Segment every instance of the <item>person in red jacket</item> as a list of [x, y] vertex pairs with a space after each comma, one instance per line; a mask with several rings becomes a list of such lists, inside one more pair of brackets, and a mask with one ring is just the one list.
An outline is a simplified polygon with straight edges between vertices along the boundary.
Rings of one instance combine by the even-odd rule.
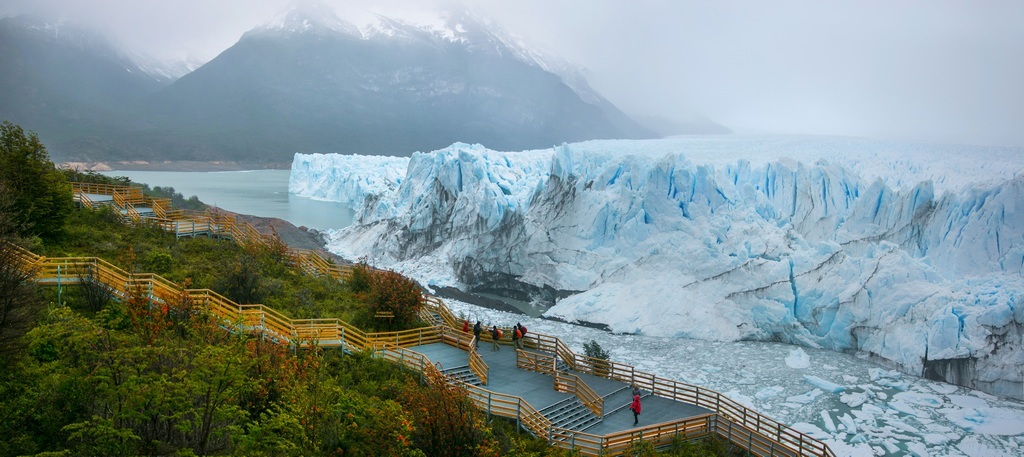
[[628, 408], [633, 412], [634, 416], [634, 426], [638, 424], [638, 417], [641, 411], [640, 395], [634, 395], [632, 402]]

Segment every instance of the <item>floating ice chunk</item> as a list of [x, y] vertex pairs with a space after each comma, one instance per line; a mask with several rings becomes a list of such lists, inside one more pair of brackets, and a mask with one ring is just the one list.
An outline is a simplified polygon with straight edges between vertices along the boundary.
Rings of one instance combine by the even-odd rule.
[[988, 401], [974, 396], [960, 395], [948, 395], [947, 397], [953, 404], [963, 408], [985, 408], [989, 407]]
[[875, 454], [870, 445], [863, 441], [854, 441], [863, 436], [861, 434], [850, 439], [850, 444], [837, 440], [831, 439], [823, 440], [837, 456], [864, 457], [873, 457]]
[[825, 429], [831, 433], [836, 433], [837, 429], [835, 424], [831, 416], [828, 411], [821, 410], [820, 413]]
[[934, 433], [930, 433], [922, 436], [925, 442], [929, 445], [935, 446], [940, 445], [944, 445], [950, 441], [949, 437], [943, 434]]
[[883, 441], [883, 445], [884, 445], [889, 454], [897, 455], [900, 449], [897, 445], [896, 441], [893, 439], [887, 439]]
[[962, 409], [944, 408], [939, 411], [955, 424], [971, 432], [994, 435], [1015, 435], [1024, 434], [1024, 412], [1001, 408], [966, 408]]
[[780, 386], [771, 386], [760, 389], [755, 395], [756, 398], [763, 401], [774, 397], [782, 393], [785, 389]]
[[789, 355], [785, 358], [785, 362], [790, 368], [797, 369], [807, 369], [810, 365], [810, 358], [801, 348], [797, 348], [790, 351]]
[[756, 406], [752, 397], [743, 394], [736, 390], [732, 390], [723, 393], [724, 395], [743, 405], [756, 410]]
[[[983, 441], [988, 441], [986, 438], [978, 435], [967, 435], [956, 445], [956, 449], [968, 456], [975, 457], [1003, 457], [1014, 453], [1004, 449], [996, 448]], [[1019, 449], [1017, 453], [1019, 456]]]
[[925, 444], [918, 442], [907, 442], [907, 448], [909, 455], [920, 457], [929, 457], [930, 455]]
[[844, 414], [838, 417], [838, 418], [842, 425], [845, 429], [847, 433], [856, 434], [858, 429], [855, 422], [854, 418], [849, 414], [844, 413]]
[[884, 410], [877, 406], [873, 404], [864, 404], [861, 409], [862, 412], [876, 416], [882, 415], [884, 414]]
[[887, 403], [891, 408], [904, 414], [910, 415], [916, 417], [922, 416], [922, 414], [905, 401], [901, 400], [894, 400]]
[[875, 414], [861, 410], [852, 410], [851, 412], [857, 421], [870, 428], [877, 427], [877, 418]]
[[892, 371], [886, 370], [879, 368], [870, 368], [868, 371], [870, 381], [876, 382], [880, 379], [886, 378], [891, 379], [900, 379], [903, 375], [899, 372], [894, 370]]
[[846, 404], [852, 408], [858, 407], [865, 403], [869, 398], [867, 393], [863, 392], [845, 392], [840, 395], [840, 401]]
[[909, 384], [905, 381], [886, 378], [884, 378], [874, 381], [879, 385], [885, 387], [903, 391], [907, 391]]
[[813, 375], [804, 375], [803, 378], [806, 382], [821, 389], [826, 392], [834, 393], [838, 393], [843, 391], [846, 389], [844, 387]]
[[824, 392], [817, 388], [804, 394], [793, 396], [787, 397], [786, 401], [792, 403], [800, 404], [800, 405], [809, 403], [814, 400]]
[[893, 395], [894, 399], [899, 400], [914, 405], [930, 407], [940, 407], [944, 403], [942, 399], [935, 395], [913, 392], [900, 392]]
[[797, 431], [819, 440], [828, 440], [833, 437], [817, 426], [809, 423], [801, 422], [797, 423], [793, 424], [791, 428]]
[[[884, 419], [887, 424], [892, 427], [901, 431], [916, 434], [920, 433], [918, 429], [908, 424], [902, 420], [890, 417]], [[900, 438], [905, 440], [909, 438], [907, 438]]]
[[936, 382], [928, 383], [928, 385], [931, 389], [940, 394], [947, 395], [956, 392], [960, 387], [955, 385], [944, 383]]

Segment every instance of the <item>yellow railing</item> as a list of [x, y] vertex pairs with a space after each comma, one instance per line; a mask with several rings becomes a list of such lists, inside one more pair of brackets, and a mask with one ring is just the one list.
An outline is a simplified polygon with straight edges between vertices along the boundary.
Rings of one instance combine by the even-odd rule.
[[571, 393], [576, 397], [596, 416], [603, 417], [604, 401], [603, 397], [598, 394], [577, 375], [555, 371], [554, 376], [554, 390], [561, 392]]
[[556, 363], [554, 355], [535, 352], [530, 352], [522, 350], [516, 350], [516, 362], [517, 368], [549, 375], [554, 375], [556, 371]]
[[680, 420], [655, 424], [613, 433], [602, 436], [588, 433], [559, 428], [552, 428], [548, 440], [572, 449], [578, 449], [583, 455], [621, 455], [634, 441], [641, 440], [652, 442], [656, 448], [669, 445], [678, 438], [684, 440], [700, 438], [715, 432], [715, 414], [708, 413]]
[[[249, 224], [237, 222], [235, 217], [224, 213], [207, 211], [203, 212], [170, 209], [170, 200], [165, 198], [146, 198], [139, 187], [76, 182], [71, 185], [77, 198], [83, 202], [83, 206], [93, 207], [86, 194], [96, 194], [111, 195], [117, 207], [125, 212], [125, 218], [138, 222], [142, 217], [132, 205], [138, 203], [151, 205], [156, 216], [150, 221], [156, 225], [179, 236], [193, 236], [199, 234], [208, 234], [214, 236], [230, 236], [238, 243], [244, 246], [269, 245], [274, 238], [262, 234]], [[350, 274], [350, 268], [337, 265], [312, 251], [302, 250], [287, 250], [286, 255], [291, 265], [309, 274], [343, 280]]]
[[508, 418], [514, 420], [538, 437], [546, 437], [551, 429], [552, 422], [521, 397], [495, 392], [474, 385], [464, 385], [467, 391], [468, 396], [478, 408], [485, 410], [488, 414]]

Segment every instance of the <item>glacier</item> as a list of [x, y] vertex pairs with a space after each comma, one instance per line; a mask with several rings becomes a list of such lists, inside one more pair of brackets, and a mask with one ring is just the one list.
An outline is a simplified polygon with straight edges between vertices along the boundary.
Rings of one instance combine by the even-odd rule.
[[567, 144], [543, 150], [502, 152], [462, 143], [406, 158], [295, 154], [289, 190], [300, 195], [345, 202], [358, 212], [354, 225], [328, 233], [332, 251], [404, 272], [428, 284], [492, 289], [552, 303], [545, 316], [606, 324], [614, 332], [720, 341], [774, 341], [860, 354], [901, 371], [1015, 398], [1024, 398], [1024, 280], [1024, 215], [1017, 207], [1024, 199], [1024, 149], [916, 144], [830, 137], [729, 135], [643, 140], [606, 140]]

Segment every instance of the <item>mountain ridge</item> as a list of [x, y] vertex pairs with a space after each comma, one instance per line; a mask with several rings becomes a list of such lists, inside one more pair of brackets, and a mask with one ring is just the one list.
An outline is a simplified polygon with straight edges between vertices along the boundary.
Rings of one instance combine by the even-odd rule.
[[[103, 40], [79, 57], [107, 61], [100, 81], [122, 81], [126, 72], [142, 82], [118, 82], [83, 105], [53, 84], [39, 88], [22, 79], [5, 87], [25, 87], [16, 93], [40, 94], [34, 104], [12, 98], [0, 105], [0, 115], [38, 132], [55, 158], [77, 161], [172, 160], [213, 160], [287, 164], [294, 152], [338, 152], [401, 155], [442, 148], [456, 142], [482, 143], [496, 149], [519, 150], [596, 138], [648, 138], [657, 136], [591, 89], [581, 74], [568, 63], [522, 45], [515, 38], [467, 12], [458, 10], [427, 26], [381, 15], [361, 28], [329, 11], [291, 10], [276, 20], [250, 29], [237, 42], [206, 63], [174, 80], [176, 69], [152, 63], [137, 64]], [[0, 63], [19, 62], [45, 74], [76, 76], [89, 73], [56, 66], [44, 67], [33, 57], [47, 54], [41, 50], [0, 53]], [[54, 110], [44, 108], [62, 104], [71, 107]], [[23, 111], [41, 104], [29, 116]], [[76, 93], [93, 94], [87, 86]], [[33, 41], [25, 36], [13, 41]]]

